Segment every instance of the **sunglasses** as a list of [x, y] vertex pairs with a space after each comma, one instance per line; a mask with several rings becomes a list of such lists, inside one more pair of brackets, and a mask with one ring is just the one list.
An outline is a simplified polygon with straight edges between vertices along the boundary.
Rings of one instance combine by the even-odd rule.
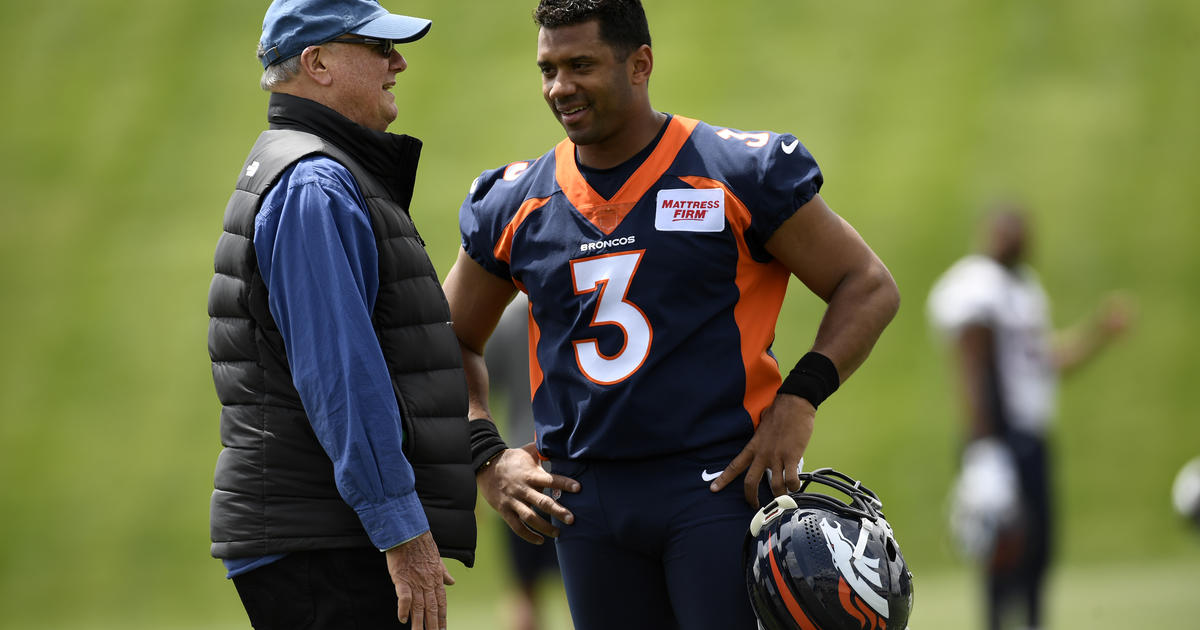
[[393, 40], [387, 39], [381, 39], [358, 36], [343, 36], [329, 41], [332, 43], [345, 43], [365, 45], [371, 47], [380, 55], [384, 57], [389, 57], [394, 50], [394, 44]]

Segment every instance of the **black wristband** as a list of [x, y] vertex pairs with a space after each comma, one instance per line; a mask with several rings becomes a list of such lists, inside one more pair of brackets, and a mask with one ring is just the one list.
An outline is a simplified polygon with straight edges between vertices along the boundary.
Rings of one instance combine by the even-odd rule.
[[491, 420], [484, 418], [469, 420], [470, 440], [470, 447], [473, 471], [477, 473], [496, 455], [508, 447], [500, 435], [496, 426]]
[[809, 352], [800, 359], [779, 388], [778, 393], [792, 394], [806, 399], [816, 408], [827, 398], [838, 389], [840, 382], [840, 377], [834, 364], [828, 357], [816, 352]]

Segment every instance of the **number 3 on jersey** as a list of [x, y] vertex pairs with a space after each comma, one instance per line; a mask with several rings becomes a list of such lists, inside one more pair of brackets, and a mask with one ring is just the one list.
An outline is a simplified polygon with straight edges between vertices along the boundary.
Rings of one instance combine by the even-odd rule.
[[577, 296], [598, 290], [599, 294], [591, 326], [614, 325], [623, 330], [624, 344], [614, 356], [601, 354], [597, 338], [591, 338], [573, 342], [578, 365], [583, 373], [592, 381], [605, 385], [615, 384], [629, 377], [643, 364], [649, 353], [653, 330], [644, 313], [635, 305], [627, 300], [628, 289], [645, 250], [605, 255], [575, 260], [570, 262], [574, 289]]

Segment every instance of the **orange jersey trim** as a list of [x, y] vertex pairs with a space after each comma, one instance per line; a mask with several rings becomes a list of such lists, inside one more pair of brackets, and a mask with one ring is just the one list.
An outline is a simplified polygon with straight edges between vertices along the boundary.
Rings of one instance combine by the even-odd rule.
[[[540, 338], [540, 330], [532, 314], [532, 304], [527, 306], [528, 316], [529, 365], [530, 391], [531, 404], [535, 393], [544, 380], [544, 374], [537, 357], [536, 349]], [[534, 447], [538, 460], [544, 462], [550, 460], [537, 448], [538, 436], [535, 426], [534, 437]], [[528, 293], [524, 287], [520, 287], [523, 292]]]
[[528, 306], [528, 326], [530, 395], [531, 403], [535, 394], [544, 380], [544, 374], [537, 356], [537, 347], [540, 340], [540, 328], [534, 318], [532, 312], [532, 305]]
[[724, 191], [726, 220], [738, 246], [738, 263], [735, 275], [735, 282], [740, 295], [734, 310], [735, 320], [741, 336], [740, 344], [746, 379], [744, 406], [757, 429], [763, 411], [774, 401], [778, 387], [782, 384], [778, 363], [768, 352], [773, 341], [775, 328], [787, 288], [790, 273], [777, 259], [765, 264], [754, 262], [744, 236], [751, 223], [751, 216], [747, 206], [720, 181], [697, 176], [682, 176], [681, 180], [698, 189], [720, 189]]
[[661, 140], [651, 154], [611, 199], [605, 199], [590, 186], [580, 172], [575, 160], [575, 144], [566, 138], [556, 146], [555, 153], [557, 182], [569, 201], [581, 215], [606, 235], [611, 234], [671, 165], [699, 121], [675, 115], [671, 120]]
[[516, 231], [531, 214], [544, 206], [551, 198], [532, 198], [525, 201], [502, 231], [499, 239], [494, 247], [493, 253], [496, 259], [507, 264], [511, 264], [512, 246]]

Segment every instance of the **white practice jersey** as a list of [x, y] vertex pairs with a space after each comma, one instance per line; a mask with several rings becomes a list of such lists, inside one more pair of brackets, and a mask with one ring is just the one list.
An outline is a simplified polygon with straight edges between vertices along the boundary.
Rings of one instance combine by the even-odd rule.
[[1033, 270], [1027, 267], [1010, 270], [984, 255], [971, 255], [958, 261], [940, 277], [932, 289], [927, 306], [929, 317], [934, 327], [948, 339], [954, 339], [966, 326], [975, 324], [987, 326], [994, 331], [998, 376], [1008, 423], [1012, 428], [1038, 434], [1044, 433], [1054, 412], [1057, 375], [1051, 360], [1050, 338], [1051, 332], [1049, 301]]

